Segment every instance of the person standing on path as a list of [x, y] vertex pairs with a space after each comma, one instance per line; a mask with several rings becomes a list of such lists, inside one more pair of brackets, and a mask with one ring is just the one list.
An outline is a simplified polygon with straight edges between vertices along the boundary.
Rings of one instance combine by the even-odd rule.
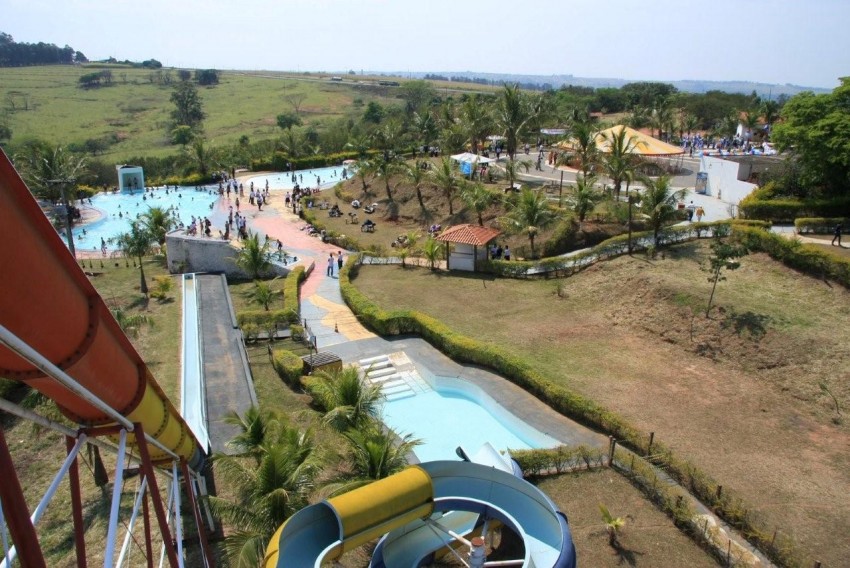
[[837, 223], [834, 229], [834, 237], [831, 243], [834, 247], [836, 240], [838, 241], [838, 246], [841, 247], [841, 236], [842, 228], [843, 228], [841, 223]]
[[330, 253], [327, 263], [327, 276], [333, 276], [334, 270], [334, 262], [333, 253]]
[[343, 253], [340, 251], [337, 258], [338, 274], [342, 270], [344, 262]]

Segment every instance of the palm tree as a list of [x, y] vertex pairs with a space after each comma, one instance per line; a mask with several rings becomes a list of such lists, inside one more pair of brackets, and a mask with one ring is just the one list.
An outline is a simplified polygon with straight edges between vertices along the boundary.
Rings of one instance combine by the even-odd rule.
[[443, 251], [443, 244], [435, 238], [433, 234], [430, 234], [423, 244], [422, 253], [424, 257], [429, 263], [430, 270], [435, 270], [436, 262], [441, 258]]
[[497, 194], [487, 188], [480, 182], [468, 182], [464, 181], [461, 188], [460, 194], [463, 201], [476, 212], [479, 225], [483, 227], [483, 212], [497, 201], [499, 197]]
[[526, 133], [527, 128], [536, 118], [540, 111], [540, 98], [532, 99], [520, 91], [518, 84], [511, 86], [506, 84], [498, 101], [496, 116], [496, 121], [506, 139], [506, 150], [509, 158], [514, 159], [519, 139]]
[[393, 197], [390, 185], [390, 178], [397, 173], [401, 171], [402, 166], [395, 154], [388, 150], [379, 155], [373, 160], [374, 170], [377, 176], [383, 178], [388, 200], [393, 202]]
[[324, 488], [333, 495], [338, 495], [387, 477], [404, 469], [408, 464], [407, 457], [421, 441], [409, 435], [401, 436], [391, 429], [386, 432], [373, 423], [367, 427], [358, 430], [352, 429], [344, 433], [352, 453], [352, 475], [347, 477], [345, 481], [330, 484]]
[[370, 138], [365, 135], [358, 135], [350, 138], [349, 142], [345, 143], [346, 148], [356, 151], [359, 160], [365, 159], [371, 146]]
[[483, 103], [479, 94], [468, 98], [461, 107], [459, 119], [463, 129], [471, 145], [471, 152], [477, 154], [479, 149], [479, 145], [488, 134], [492, 124], [492, 118], [487, 107]]
[[271, 440], [275, 439], [281, 424], [280, 418], [276, 413], [267, 411], [263, 412], [256, 406], [251, 405], [242, 416], [235, 411], [230, 411], [224, 418], [225, 423], [237, 426], [240, 432], [226, 443], [236, 450], [238, 455], [245, 455], [252, 456], [258, 465], [261, 460], [264, 449]]
[[329, 372], [321, 371], [316, 374], [317, 380], [313, 391], [319, 405], [326, 411], [325, 422], [332, 425], [339, 431], [343, 432], [351, 428], [357, 429], [362, 427], [369, 422], [378, 418], [380, 410], [379, 403], [383, 396], [379, 385], [368, 384], [360, 378], [357, 366], [347, 366], [341, 370]]
[[535, 238], [540, 231], [548, 227], [558, 219], [559, 215], [549, 204], [545, 193], [541, 191], [533, 191], [526, 187], [520, 194], [518, 199], [506, 216], [502, 218], [502, 222], [511, 230], [526, 233], [530, 241], [531, 257], [535, 258]]
[[277, 290], [273, 289], [270, 283], [259, 281], [255, 281], [255, 286], [246, 294], [249, 299], [257, 304], [262, 305], [265, 311], [269, 311], [269, 305], [273, 302], [274, 298], [280, 294], [282, 290]]
[[601, 200], [603, 196], [595, 189], [596, 178], [593, 176], [583, 176], [577, 176], [575, 185], [568, 200], [573, 210], [578, 217], [580, 222], [584, 221], [588, 213], [590, 213]]
[[602, 135], [604, 141], [608, 147], [606, 152], [602, 156], [602, 165], [606, 174], [612, 181], [615, 191], [615, 199], [619, 200], [622, 184], [634, 170], [637, 163], [638, 158], [634, 151], [642, 144], [634, 134], [628, 135], [625, 127], [609, 130]]
[[641, 106], [635, 106], [631, 111], [627, 121], [628, 125], [633, 128], [638, 129], [645, 127], [651, 122], [649, 109]]
[[156, 207], [149, 207], [148, 211], [142, 214], [139, 219], [140, 222], [151, 235], [153, 239], [161, 246], [165, 244], [167, 233], [177, 226], [177, 222], [170, 211], [158, 206]]
[[596, 143], [597, 133], [596, 129], [588, 122], [577, 122], [572, 129], [572, 142], [574, 146], [574, 152], [579, 161], [579, 167], [584, 177], [587, 177], [595, 164], [597, 163], [599, 155], [598, 147]]
[[690, 138], [691, 133], [698, 128], [699, 124], [699, 118], [693, 114], [685, 112], [681, 117], [681, 127], [688, 135]]
[[259, 461], [247, 461], [241, 457], [218, 454], [214, 457], [216, 471], [235, 491], [234, 501], [212, 496], [208, 498], [214, 512], [234, 528], [225, 539], [225, 550], [233, 565], [242, 568], [254, 568], [260, 565], [269, 540], [279, 526], [291, 515], [308, 504], [308, 498], [314, 488], [314, 481], [320, 469], [321, 460], [310, 436], [293, 429], [284, 429], [277, 441], [261, 448]]
[[757, 110], [751, 110], [744, 113], [742, 123], [747, 132], [744, 133], [744, 138], [747, 139], [752, 140], [759, 124], [759, 114]]
[[213, 151], [205, 145], [205, 142], [203, 138], [198, 137], [193, 140], [191, 146], [191, 150], [189, 153], [190, 158], [194, 161], [200, 174], [204, 177], [206, 177], [208, 172], [210, 162], [212, 158]]
[[136, 338], [142, 325], [153, 326], [153, 320], [148, 316], [144, 314], [128, 314], [123, 310], [119, 308], [112, 311], [115, 319], [122, 331]]
[[770, 100], [765, 100], [762, 104], [760, 110], [766, 124], [769, 129], [773, 123], [777, 118], [779, 114], [779, 106], [778, 102]]
[[660, 176], [656, 181], [644, 176], [640, 178], [645, 187], [644, 191], [641, 197], [641, 212], [653, 229], [653, 241], [656, 247], [660, 246], [658, 237], [663, 224], [675, 219], [678, 202], [684, 197], [686, 190], [673, 190], [670, 186], [670, 176]]
[[510, 157], [504, 164], [505, 172], [509, 182], [508, 189], [512, 189], [521, 169], [524, 169], [527, 174], [532, 164], [530, 160], [516, 160]]
[[426, 111], [425, 113], [413, 112], [412, 125], [420, 145], [430, 146], [436, 137], [438, 130], [437, 124], [432, 114]]
[[414, 185], [418, 202], [423, 211], [426, 209], [424, 203], [421, 187], [426, 178], [426, 171], [421, 166], [422, 162], [416, 161], [413, 165], [405, 163], [403, 172], [407, 181]]
[[257, 280], [268, 271], [271, 266], [269, 248], [269, 241], [267, 240], [260, 244], [259, 234], [249, 232], [248, 236], [243, 242], [243, 246], [235, 260], [236, 264], [249, 275], [250, 279]]
[[368, 178], [375, 175], [377, 165], [375, 160], [361, 159], [357, 161], [356, 175], [361, 181], [363, 193], [368, 196], [372, 195], [369, 191], [369, 186], [367, 182]]
[[147, 297], [148, 289], [143, 267], [142, 257], [150, 253], [153, 240], [153, 236], [143, 224], [134, 220], [131, 224], [130, 231], [118, 235], [117, 239], [118, 247], [126, 256], [138, 259], [140, 274], [140, 292]]
[[448, 202], [450, 215], [454, 215], [453, 206], [453, 198], [460, 185], [460, 178], [457, 167], [450, 157], [443, 156], [436, 169], [430, 171], [430, 176], [432, 181], [442, 192]]

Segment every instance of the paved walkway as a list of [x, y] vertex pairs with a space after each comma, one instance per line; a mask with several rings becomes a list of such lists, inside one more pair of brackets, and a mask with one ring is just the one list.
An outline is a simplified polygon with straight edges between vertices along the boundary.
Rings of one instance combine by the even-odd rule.
[[233, 410], [242, 415], [251, 406], [257, 403], [250, 370], [245, 359], [241, 336], [232, 317], [225, 280], [219, 275], [197, 275], [196, 280], [198, 288], [200, 327], [203, 349], [203, 370], [205, 381], [208, 430], [213, 452], [231, 453], [226, 443], [239, 433], [239, 427], [225, 423], [224, 418]]

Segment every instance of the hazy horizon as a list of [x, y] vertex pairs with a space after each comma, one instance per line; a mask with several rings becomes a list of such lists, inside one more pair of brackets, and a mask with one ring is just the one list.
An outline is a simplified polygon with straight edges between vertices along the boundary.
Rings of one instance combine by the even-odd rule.
[[850, 18], [850, 3], [845, 0], [776, 0], [767, 4], [717, 0], [710, 5], [658, 0], [649, 7], [627, 0], [575, 0], [561, 4], [522, 5], [504, 0], [461, 4], [444, 0], [420, 4], [382, 0], [261, 0], [237, 5], [227, 0], [149, 1], [144, 7], [124, 0], [67, 0], [0, 0], [4, 19], [0, 29], [21, 42], [44, 42], [72, 46], [94, 61], [111, 57], [139, 61], [154, 58], [171, 67], [291, 71], [437, 73], [487, 73], [655, 81], [742, 81], [832, 89], [842, 76], [850, 75], [850, 36], [843, 27]]

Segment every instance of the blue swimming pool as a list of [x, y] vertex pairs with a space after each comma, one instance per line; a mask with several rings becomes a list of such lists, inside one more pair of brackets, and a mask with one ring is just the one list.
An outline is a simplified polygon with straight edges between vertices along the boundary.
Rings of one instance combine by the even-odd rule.
[[173, 189], [158, 188], [152, 192], [126, 191], [114, 193], [100, 193], [93, 197], [91, 205], [86, 201], [80, 208], [95, 208], [101, 216], [97, 221], [75, 227], [73, 231], [76, 251], [100, 251], [102, 237], [107, 242], [108, 250], [115, 250], [115, 244], [109, 241], [120, 234], [129, 231], [130, 222], [153, 207], [159, 207], [172, 210], [178, 219], [188, 225], [192, 216], [199, 217], [209, 216], [218, 198], [217, 186], [206, 186], [198, 190], [193, 187], [184, 187]]
[[383, 406], [383, 422], [401, 434], [411, 434], [422, 441], [421, 445], [413, 449], [419, 461], [458, 459], [455, 450], [460, 445], [474, 451], [488, 441], [496, 450], [546, 448], [559, 446], [559, 441], [527, 424], [515, 416], [475, 385], [460, 379], [444, 377], [427, 377], [426, 380], [433, 388], [402, 399], [386, 401]]
[[303, 170], [299, 170], [292, 173], [286, 172], [278, 172], [258, 175], [247, 179], [244, 183], [247, 192], [250, 182], [254, 183], [255, 188], [264, 188], [267, 180], [270, 190], [280, 189], [287, 190], [294, 188], [293, 174], [297, 176], [299, 187], [313, 188], [318, 187], [325, 188], [330, 187], [343, 180], [343, 169], [350, 178], [351, 170], [342, 166], [335, 166]]

